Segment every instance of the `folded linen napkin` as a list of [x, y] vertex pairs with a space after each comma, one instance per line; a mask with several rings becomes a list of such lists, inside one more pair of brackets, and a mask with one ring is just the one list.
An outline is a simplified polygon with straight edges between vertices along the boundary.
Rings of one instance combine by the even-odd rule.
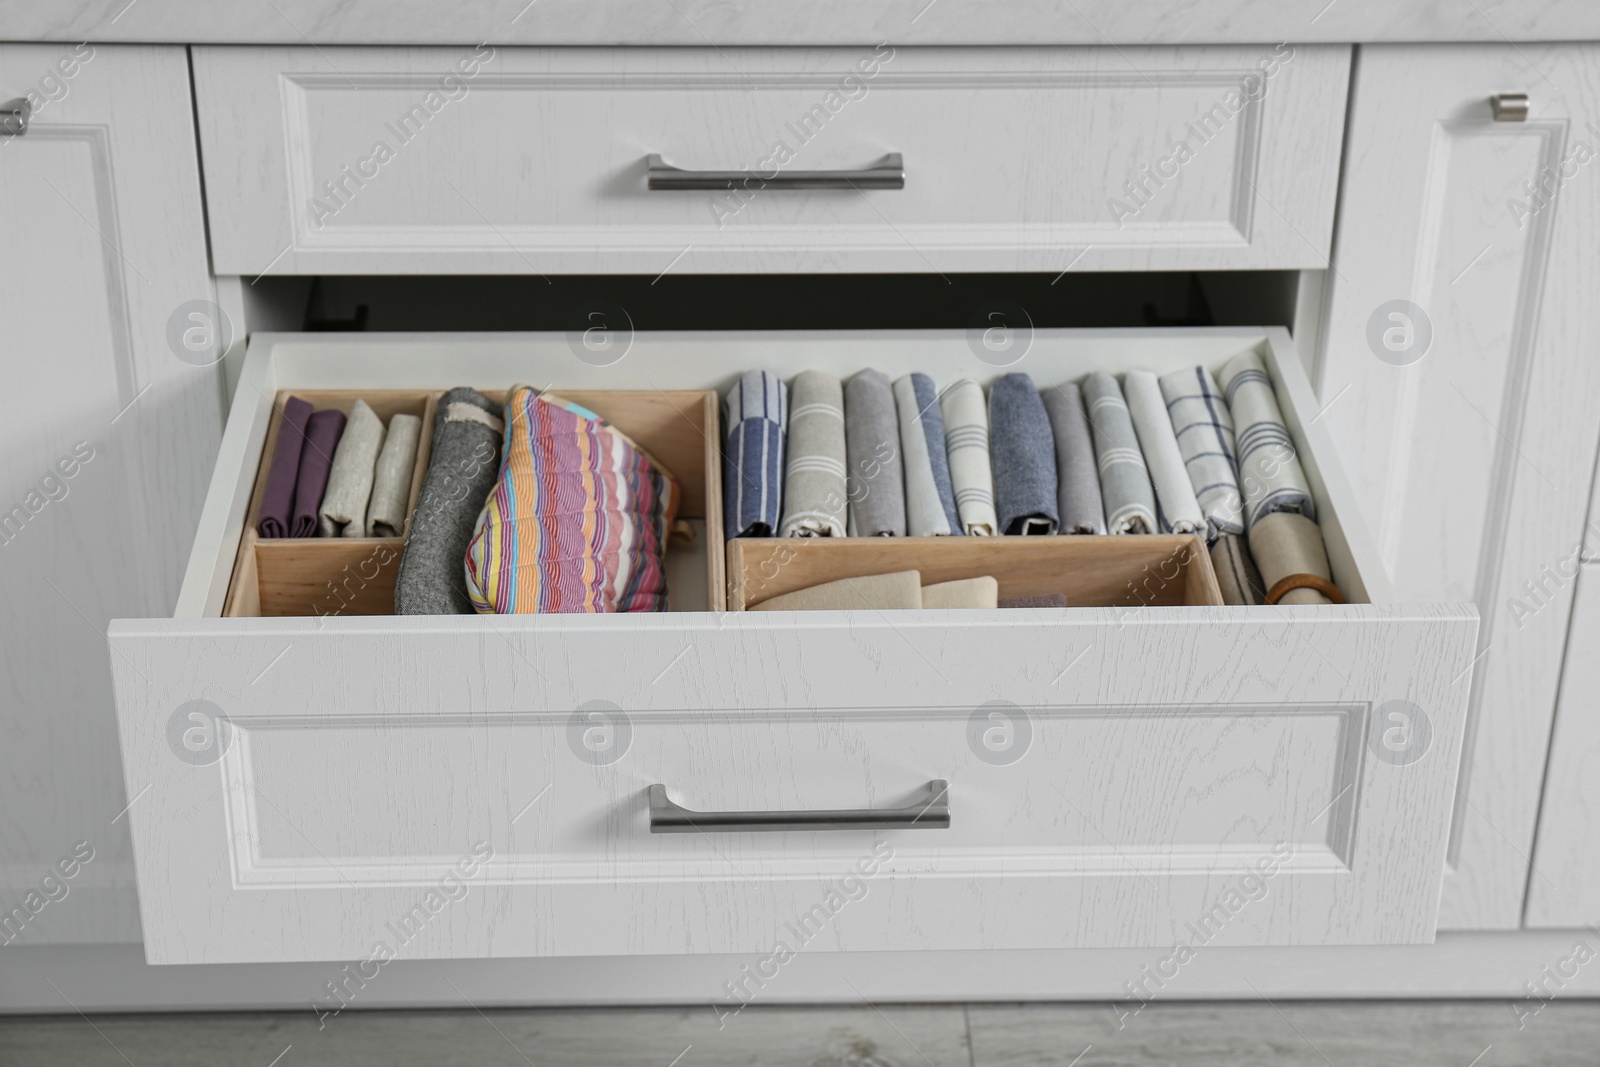
[[995, 609], [998, 605], [998, 581], [991, 576], [980, 576], [927, 585], [921, 588], [921, 608], [926, 609], [956, 609], [979, 608]]
[[987, 405], [982, 388], [972, 379], [961, 379], [949, 387], [941, 396], [941, 405], [953, 491], [960, 521], [965, 533], [974, 536], [991, 536], [999, 533], [999, 521], [995, 511], [994, 486], [990, 452], [990, 435]]
[[1160, 379], [1161, 390], [1190, 481], [1206, 523], [1207, 540], [1214, 543], [1224, 536], [1244, 534], [1243, 499], [1238, 486], [1234, 423], [1223, 396], [1206, 367], [1199, 366], [1163, 375]]
[[1125, 397], [1156, 496], [1158, 526], [1162, 533], [1193, 534], [1206, 529], [1205, 520], [1191, 483], [1158, 380], [1152, 372], [1131, 369], [1124, 376], [1123, 386]]
[[1290, 512], [1274, 512], [1263, 515], [1252, 524], [1249, 536], [1250, 551], [1259, 569], [1266, 594], [1262, 599], [1262, 603], [1297, 604], [1326, 604], [1343, 601], [1343, 597], [1331, 581], [1331, 572], [1323, 539], [1317, 524], [1305, 516]]
[[753, 606], [748, 610], [759, 611], [840, 610], [879, 610], [920, 609], [922, 605], [922, 589], [919, 571], [912, 570], [885, 574], [839, 579], [772, 597]]
[[1104, 510], [1094, 448], [1080, 389], [1077, 384], [1069, 382], [1044, 391], [1043, 400], [1050, 421], [1055, 443], [1058, 486], [1058, 506], [1061, 522], [1061, 534], [1106, 534]]
[[384, 424], [364, 400], [355, 400], [335, 453], [319, 514], [318, 537], [359, 537], [365, 535], [365, 517], [371, 494], [377, 457], [384, 437]]
[[365, 531], [367, 537], [400, 537], [405, 527], [407, 505], [414, 475], [422, 420], [414, 415], [399, 413], [391, 417], [377, 461], [371, 499], [366, 514]]
[[1157, 532], [1154, 492], [1127, 406], [1117, 381], [1107, 372], [1093, 372], [1083, 380], [1082, 389], [1087, 416], [1093, 433], [1108, 532], [1112, 534], [1144, 534]]
[[281, 538], [290, 536], [297, 475], [308, 421], [312, 413], [312, 405], [303, 399], [291, 396], [283, 404], [276, 443], [259, 507], [257, 529], [262, 538]]
[[1263, 603], [1265, 591], [1261, 575], [1242, 534], [1224, 534], [1212, 543], [1209, 551], [1224, 603], [1228, 605], [1253, 606]]
[[724, 397], [724, 436], [723, 463], [725, 535], [729, 537], [776, 537], [782, 512], [785, 432], [787, 420], [788, 390], [782, 379], [769, 371], [753, 370], [745, 372]]
[[335, 408], [313, 412], [307, 423], [305, 445], [301, 452], [296, 482], [292, 529], [290, 536], [300, 538], [317, 536], [320, 511], [335, 454], [347, 422], [345, 414]]
[[995, 485], [995, 497], [1000, 533], [1008, 535], [1053, 535], [1059, 526], [1055, 446], [1049, 418], [1032, 378], [1024, 373], [1009, 373], [996, 380], [990, 387], [989, 406], [991, 459]]
[[791, 386], [782, 523], [779, 532], [784, 537], [846, 537], [848, 508], [843, 385], [839, 379], [819, 371], [807, 370], [796, 376]]

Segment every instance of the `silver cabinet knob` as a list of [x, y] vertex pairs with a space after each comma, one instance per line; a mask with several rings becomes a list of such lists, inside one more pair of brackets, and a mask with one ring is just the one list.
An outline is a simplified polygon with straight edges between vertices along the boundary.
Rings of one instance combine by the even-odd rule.
[[1489, 97], [1494, 120], [1499, 122], [1526, 121], [1529, 110], [1529, 99], [1526, 93], [1493, 94]]
[[31, 110], [26, 98], [18, 97], [0, 104], [0, 137], [20, 136], [26, 132]]

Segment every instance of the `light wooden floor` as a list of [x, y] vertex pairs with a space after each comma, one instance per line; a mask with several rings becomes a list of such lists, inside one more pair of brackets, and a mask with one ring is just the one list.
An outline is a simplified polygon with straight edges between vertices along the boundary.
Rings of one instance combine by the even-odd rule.
[[0, 1064], [10, 1067], [53, 1065], [304, 1067], [388, 1067], [395, 1064], [556, 1067], [701, 1067], [705, 1065], [759, 1065], [765, 1067], [977, 1067], [1164, 1065], [1191, 1067], [1593, 1067], [1600, 1062], [1600, 1001], [1553, 1003], [1521, 1020], [1506, 1001], [1440, 1002], [1157, 1004], [1122, 1020], [1106, 1005], [867, 1006], [802, 1008], [754, 1007], [720, 1021], [707, 1009], [635, 1009], [347, 1012], [319, 1021], [313, 1012], [198, 1015], [0, 1017]]

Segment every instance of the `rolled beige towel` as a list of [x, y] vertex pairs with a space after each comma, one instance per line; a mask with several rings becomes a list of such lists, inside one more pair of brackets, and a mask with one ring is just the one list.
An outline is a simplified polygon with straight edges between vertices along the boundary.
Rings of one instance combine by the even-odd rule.
[[365, 533], [367, 537], [398, 537], [403, 535], [407, 516], [406, 511], [414, 475], [421, 428], [421, 418], [406, 414], [396, 414], [390, 419], [377, 460], [371, 498], [366, 514]]
[[859, 610], [920, 609], [923, 605], [920, 572], [911, 570], [886, 574], [839, 579], [773, 597], [750, 607], [754, 611]]
[[377, 459], [384, 436], [383, 422], [365, 401], [357, 400], [353, 405], [344, 430], [334, 454], [328, 481], [319, 510], [318, 537], [360, 537], [365, 534], [367, 509], [371, 497]]
[[1293, 605], [1343, 603], [1344, 597], [1331, 581], [1331, 571], [1320, 529], [1314, 521], [1294, 512], [1274, 512], [1260, 516], [1250, 528], [1249, 546], [1267, 592], [1263, 602]]

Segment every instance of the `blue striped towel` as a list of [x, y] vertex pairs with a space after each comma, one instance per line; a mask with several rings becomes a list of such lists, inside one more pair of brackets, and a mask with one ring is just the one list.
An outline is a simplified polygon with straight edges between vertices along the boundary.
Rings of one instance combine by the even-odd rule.
[[1158, 380], [1188, 475], [1206, 521], [1208, 542], [1214, 542], [1223, 535], [1244, 533], [1243, 500], [1238, 486], [1235, 432], [1229, 409], [1209, 371], [1203, 365], [1165, 374]]
[[1295, 443], [1284, 423], [1273, 386], [1258, 355], [1251, 350], [1234, 357], [1222, 368], [1221, 383], [1236, 429], [1237, 461], [1247, 529], [1266, 515], [1277, 512], [1295, 513], [1316, 521], [1316, 505], [1298, 458]]
[[724, 397], [723, 414], [724, 431], [723, 478], [725, 536], [730, 537], [777, 537], [781, 515], [786, 424], [788, 416], [787, 388], [782, 379], [769, 371], [748, 370]]

